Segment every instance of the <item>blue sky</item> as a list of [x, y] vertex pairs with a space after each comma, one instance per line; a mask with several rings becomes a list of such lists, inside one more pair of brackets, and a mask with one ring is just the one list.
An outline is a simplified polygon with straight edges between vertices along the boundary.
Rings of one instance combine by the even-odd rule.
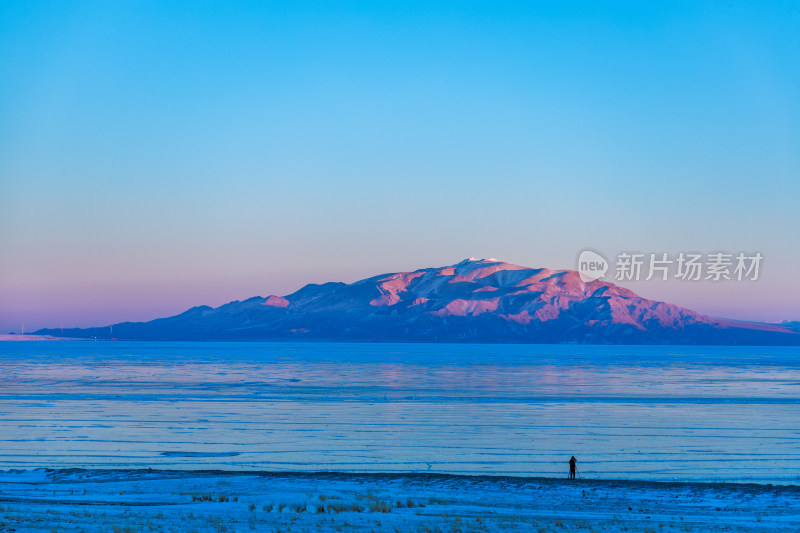
[[494, 257], [529, 266], [574, 269], [576, 253], [587, 246], [614, 256], [619, 250], [763, 252], [763, 278], [755, 283], [641, 283], [630, 286], [639, 293], [719, 316], [760, 320], [800, 319], [800, 282], [797, 275], [800, 180], [800, 10], [794, 2], [749, 3], [377, 2], [7, 2], [0, 8], [0, 330], [91, 325], [172, 314], [191, 306], [295, 290], [305, 282], [351, 281], [377, 273], [451, 264], [469, 256]]

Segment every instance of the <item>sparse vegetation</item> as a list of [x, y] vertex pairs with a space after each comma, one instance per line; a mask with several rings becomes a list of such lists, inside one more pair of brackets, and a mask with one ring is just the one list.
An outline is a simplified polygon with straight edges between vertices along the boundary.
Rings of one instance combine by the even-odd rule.
[[392, 505], [386, 502], [378, 500], [380, 501], [374, 501], [369, 504], [369, 508], [370, 512], [391, 513], [393, 508]]
[[297, 513], [301, 513], [306, 511], [307, 509], [307, 503], [303, 502], [299, 502], [301, 503], [297, 503], [290, 505], [290, 509]]
[[355, 512], [360, 513], [364, 511], [364, 507], [356, 503], [340, 503], [330, 503], [327, 505], [328, 513], [333, 512], [337, 513], [346, 512]]

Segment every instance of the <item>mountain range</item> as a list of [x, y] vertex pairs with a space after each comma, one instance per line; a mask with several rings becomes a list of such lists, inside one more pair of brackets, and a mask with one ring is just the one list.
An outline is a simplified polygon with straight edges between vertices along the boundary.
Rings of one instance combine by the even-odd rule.
[[576, 271], [525, 267], [493, 259], [469, 259], [450, 266], [379, 275], [348, 284], [335, 282], [307, 285], [290, 295], [255, 297], [214, 308], [207, 306], [194, 307], [178, 315], [145, 322], [125, 322], [103, 327], [76, 329], [44, 329], [35, 333], [80, 338], [111, 338], [137, 340], [299, 340], [413, 342], [540, 343], [647, 344], [705, 344], [800, 345], [800, 328], [791, 323], [779, 324], [752, 323], [710, 317], [671, 304], [642, 298], [629, 290], [601, 280], [584, 281]]

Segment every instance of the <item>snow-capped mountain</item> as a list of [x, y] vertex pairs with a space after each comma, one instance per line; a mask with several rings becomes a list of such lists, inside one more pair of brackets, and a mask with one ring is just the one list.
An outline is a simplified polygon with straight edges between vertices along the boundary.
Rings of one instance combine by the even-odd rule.
[[[654, 344], [800, 344], [800, 333], [790, 327], [716, 319], [670, 304], [641, 298], [629, 290], [601, 280], [584, 282], [576, 271], [524, 267], [493, 259], [470, 258], [451, 266], [380, 275], [352, 283], [310, 284], [287, 296], [256, 297], [215, 307], [199, 306], [178, 315], [142, 323], [113, 324], [113, 337], [121, 339], [183, 340], [304, 340], [449, 342]], [[63, 336], [109, 338], [112, 330], [108, 327], [64, 330]], [[40, 330], [38, 334], [60, 334], [60, 330]]]

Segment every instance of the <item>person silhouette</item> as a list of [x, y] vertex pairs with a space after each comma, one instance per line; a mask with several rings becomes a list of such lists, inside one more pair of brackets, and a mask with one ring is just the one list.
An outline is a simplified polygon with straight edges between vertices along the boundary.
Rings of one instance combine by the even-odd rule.
[[569, 461], [569, 479], [575, 479], [576, 469], [576, 465], [577, 461], [575, 457], [573, 455]]

